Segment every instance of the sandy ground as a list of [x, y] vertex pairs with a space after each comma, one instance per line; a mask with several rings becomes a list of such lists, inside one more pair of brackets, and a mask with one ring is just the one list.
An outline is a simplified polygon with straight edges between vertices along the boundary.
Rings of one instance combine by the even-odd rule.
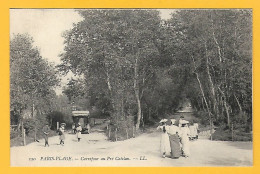
[[178, 159], [162, 158], [159, 151], [160, 133], [155, 131], [156, 132], [142, 134], [141, 136], [123, 141], [113, 142], [107, 141], [105, 135], [99, 132], [94, 132], [90, 134], [84, 134], [81, 141], [77, 143], [76, 135], [70, 134], [66, 134], [65, 146], [58, 145], [59, 140], [58, 136], [49, 138], [50, 147], [44, 147], [44, 140], [42, 140], [38, 143], [33, 143], [26, 146], [16, 147], [12, 147], [10, 151], [11, 161], [10, 160], [11, 166], [81, 166], [151, 166], [221, 166], [252, 166], [253, 157], [252, 142], [230, 142], [212, 141], [205, 139], [190, 142], [191, 155], [188, 159], [182, 157]]

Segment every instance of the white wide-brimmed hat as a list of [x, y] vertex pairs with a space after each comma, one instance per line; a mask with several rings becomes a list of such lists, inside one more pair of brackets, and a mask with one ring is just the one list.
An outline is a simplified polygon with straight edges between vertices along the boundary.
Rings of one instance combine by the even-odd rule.
[[188, 124], [190, 122], [186, 120], [182, 120], [182, 122], [180, 123], [184, 124]]
[[174, 124], [176, 121], [176, 119], [171, 119], [171, 123]]
[[163, 119], [158, 123], [164, 123], [168, 121], [167, 119]]

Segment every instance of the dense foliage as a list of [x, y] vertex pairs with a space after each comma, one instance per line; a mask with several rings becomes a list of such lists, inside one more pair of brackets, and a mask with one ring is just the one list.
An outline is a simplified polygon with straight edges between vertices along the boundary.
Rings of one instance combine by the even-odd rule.
[[72, 80], [64, 93], [70, 97], [84, 96], [88, 101], [89, 108], [96, 107], [109, 117], [113, 124], [119, 127], [122, 121], [127, 121], [129, 117], [134, 117], [136, 129], [141, 125], [148, 124], [151, 120], [159, 118], [172, 113], [188, 98], [191, 102], [192, 106], [198, 111], [206, 115], [203, 119], [205, 124], [225, 125], [230, 128], [231, 122], [251, 126], [252, 118], [252, 23], [251, 10], [177, 10], [169, 20], [161, 20], [158, 10], [79, 10], [78, 12], [84, 19], [64, 34], [65, 42], [65, 50], [61, 57], [63, 62], [58, 68], [65, 73], [70, 71], [82, 76], [80, 80]]
[[205, 110], [209, 115], [209, 119], [216, 124], [226, 124], [230, 129], [231, 123], [242, 123], [251, 125], [252, 119], [252, 20], [251, 11], [247, 10], [185, 10], [177, 12], [169, 22], [169, 25], [173, 26], [181, 30], [185, 37], [182, 40], [180, 45], [182, 49], [178, 58], [179, 58], [181, 63], [186, 62], [185, 64], [190, 71], [188, 71], [190, 78], [192, 78], [190, 82], [196, 80], [198, 85], [194, 86], [199, 93], [191, 93], [191, 89], [189, 86], [187, 93], [191, 99], [193, 106], [200, 110]]
[[[60, 55], [62, 63], [55, 67], [40, 56], [39, 48], [33, 47], [33, 39], [27, 35], [15, 35], [10, 41], [10, 64], [11, 124], [18, 124], [18, 130], [25, 128], [28, 136], [33, 133], [35, 137], [46, 121], [54, 130], [57, 122], [66, 122], [68, 126], [72, 122], [71, 115], [72, 105], [81, 110], [90, 110], [92, 117], [110, 119], [110, 129], [109, 135], [116, 140], [115, 132], [122, 135], [122, 139], [133, 136], [142, 127], [152, 124], [162, 118], [175, 112], [189, 101], [195, 110], [194, 114], [202, 125], [219, 127], [215, 134], [216, 140], [222, 133], [226, 133], [230, 139], [230, 127], [236, 130], [237, 139], [243, 139], [243, 136], [252, 130], [252, 12], [248, 10], [176, 10], [167, 21], [162, 19], [158, 10], [140, 10], [136, 9], [112, 10], [85, 10], [81, 9], [76, 11], [82, 16], [83, 20], [75, 24], [72, 29], [64, 33], [64, 52]], [[64, 95], [56, 96], [54, 89], [59, 83], [58, 73], [68, 74], [69, 70], [80, 78], [70, 80], [63, 90]], [[10, 136], [15, 137], [18, 133], [12, 132]]]
[[11, 40], [10, 47], [10, 93], [11, 101], [10, 105], [11, 111], [11, 124], [18, 125], [18, 130], [26, 129], [26, 134], [34, 132], [35, 140], [37, 137], [37, 133], [39, 129], [41, 129], [48, 120], [46, 120], [46, 115], [51, 112], [54, 108], [55, 95], [54, 87], [58, 84], [59, 80], [57, 76], [57, 72], [54, 67], [54, 66], [50, 64], [44, 59], [41, 56], [38, 48], [33, 47], [33, 42], [32, 38], [28, 35], [21, 35], [19, 34], [14, 36]]

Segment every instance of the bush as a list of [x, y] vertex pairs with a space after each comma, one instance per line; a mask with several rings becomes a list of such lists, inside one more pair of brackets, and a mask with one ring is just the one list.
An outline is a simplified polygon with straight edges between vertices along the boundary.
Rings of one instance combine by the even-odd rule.
[[232, 141], [232, 136], [231, 131], [218, 128], [212, 135], [212, 140], [227, 141]]
[[10, 133], [10, 139], [13, 139], [19, 136], [21, 134], [17, 131], [15, 131], [11, 130]]
[[[23, 137], [21, 135], [19, 136], [20, 133], [15, 131], [11, 131], [11, 136], [10, 145], [11, 147], [16, 146], [23, 146]], [[33, 133], [29, 133], [29, 135], [25, 137], [26, 141], [26, 145], [27, 145], [34, 142], [34, 137]], [[37, 134], [37, 138], [38, 140], [44, 138], [43, 132], [42, 131], [38, 131]], [[57, 136], [57, 135], [56, 131], [52, 131], [51, 129], [49, 136], [49, 137], [53, 136]], [[15, 136], [12, 136], [13, 135]]]
[[193, 120], [199, 123], [201, 125], [205, 126], [209, 125], [209, 117], [207, 112], [201, 111], [198, 111], [194, 112], [194, 114], [195, 118], [196, 116], [196, 120]]
[[35, 127], [35, 123], [36, 123], [34, 119], [30, 118], [29, 119], [25, 119], [23, 124], [25, 131], [26, 135], [28, 135], [30, 133], [34, 132]]
[[[223, 126], [219, 128], [212, 134], [212, 138], [213, 140], [226, 141], [232, 141], [232, 131], [229, 129], [227, 129]], [[248, 133], [241, 127], [236, 129], [233, 132], [233, 141], [252, 141], [252, 134], [250, 133]]]
[[[117, 124], [115, 124], [111, 123], [109, 126], [109, 130], [106, 131], [107, 135], [111, 141], [116, 141], [116, 138], [119, 141], [127, 139], [132, 138], [135, 132], [134, 131], [136, 130], [133, 130], [134, 122], [134, 117], [130, 116], [129, 115], [126, 119], [118, 121]], [[109, 136], [109, 132], [110, 130], [110, 134]]]

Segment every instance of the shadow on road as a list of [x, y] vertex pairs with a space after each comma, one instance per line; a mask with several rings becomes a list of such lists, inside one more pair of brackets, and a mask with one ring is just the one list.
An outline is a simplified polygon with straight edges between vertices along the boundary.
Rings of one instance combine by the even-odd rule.
[[252, 150], [253, 149], [253, 145], [251, 141], [251, 143], [245, 142], [222, 142], [229, 146], [236, 147], [238, 149], [248, 150]]
[[221, 159], [212, 159], [207, 162], [206, 162], [205, 166], [251, 166], [253, 165], [251, 161], [246, 161], [235, 158], [225, 158]]

